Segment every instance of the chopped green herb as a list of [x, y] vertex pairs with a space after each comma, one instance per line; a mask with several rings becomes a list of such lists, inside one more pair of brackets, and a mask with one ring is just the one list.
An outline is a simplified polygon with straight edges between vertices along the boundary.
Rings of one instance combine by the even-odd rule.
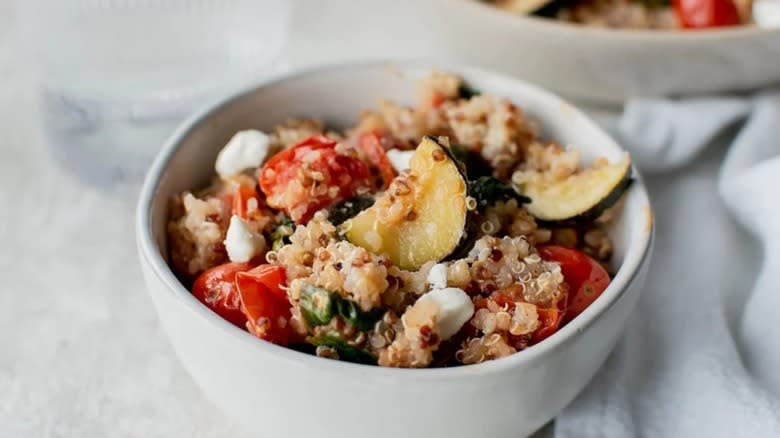
[[326, 346], [332, 348], [337, 352], [339, 359], [356, 363], [377, 365], [377, 357], [366, 351], [350, 345], [339, 335], [335, 333], [328, 333], [317, 337], [308, 337], [306, 341], [316, 346]]
[[478, 153], [473, 152], [458, 144], [452, 143], [450, 146], [450, 150], [453, 156], [465, 171], [467, 176], [471, 179], [483, 176], [487, 176], [492, 174], [492, 168]]
[[328, 324], [333, 316], [334, 310], [334, 304], [331, 298], [331, 293], [325, 289], [321, 288], [305, 283], [302, 288], [302, 292], [300, 302], [301, 314], [308, 325], [313, 328], [322, 325]]
[[516, 192], [510, 185], [499, 180], [491, 176], [482, 176], [470, 182], [469, 194], [477, 200], [477, 209], [482, 209], [499, 201], [507, 201], [511, 199], [515, 199], [521, 204], [531, 202], [531, 199]]
[[341, 316], [345, 322], [361, 331], [372, 330], [376, 322], [384, 316], [385, 311], [382, 307], [363, 312], [354, 301], [342, 297], [337, 293], [305, 283], [303, 287], [300, 303], [301, 313], [309, 327], [315, 327], [328, 324], [335, 315]]
[[355, 216], [362, 211], [372, 206], [375, 201], [373, 197], [367, 196], [356, 196], [336, 204], [328, 209], [329, 213], [328, 219], [333, 224], [337, 226], [349, 219]]
[[290, 243], [289, 237], [292, 235], [295, 229], [295, 223], [289, 217], [285, 216], [274, 229], [271, 235], [272, 243], [272, 250], [276, 251], [285, 245]]
[[458, 91], [459, 97], [466, 99], [471, 99], [472, 97], [481, 95], [480, 91], [475, 89], [464, 83], [460, 85]]
[[339, 315], [349, 324], [361, 331], [367, 331], [373, 329], [376, 322], [384, 316], [385, 311], [382, 307], [374, 309], [367, 312], [362, 311], [355, 302], [341, 297], [335, 294], [335, 306]]

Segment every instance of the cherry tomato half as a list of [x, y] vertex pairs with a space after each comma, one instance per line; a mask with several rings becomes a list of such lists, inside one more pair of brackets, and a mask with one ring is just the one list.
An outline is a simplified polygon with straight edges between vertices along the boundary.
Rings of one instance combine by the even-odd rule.
[[378, 170], [382, 183], [379, 188], [383, 189], [387, 188], [392, 181], [396, 177], [396, 172], [390, 161], [382, 144], [382, 134], [375, 132], [362, 132], [358, 138], [358, 145], [365, 153], [371, 166]]
[[276, 296], [283, 300], [288, 301], [287, 294], [283, 288], [286, 282], [286, 273], [284, 268], [280, 266], [268, 264], [263, 264], [245, 272], [241, 272], [241, 279], [250, 279], [261, 284]]
[[322, 135], [315, 135], [304, 140], [296, 145], [273, 156], [260, 170], [259, 181], [262, 192], [266, 195], [266, 201], [269, 206], [283, 210], [297, 223], [306, 223], [316, 211], [353, 196], [362, 188], [370, 189], [372, 185], [368, 166], [356, 157], [345, 155], [336, 151], [336, 142]]
[[236, 277], [236, 286], [240, 295], [241, 309], [246, 318], [246, 327], [251, 333], [260, 338], [281, 345], [287, 345], [291, 334], [291, 329], [289, 321], [291, 315], [289, 302], [282, 288], [285, 276], [283, 267], [268, 265], [262, 265], [247, 272], [239, 273]]
[[680, 22], [684, 28], [707, 28], [738, 25], [742, 23], [739, 13], [733, 0], [673, 0], [673, 6], [676, 14]]
[[597, 262], [582, 252], [572, 249], [554, 245], [539, 247], [540, 256], [545, 260], [558, 262], [561, 266], [562, 273], [565, 281], [569, 287], [568, 302], [563, 322], [568, 322], [583, 311], [604, 292], [610, 282], [609, 276], [605, 269]]
[[[541, 307], [537, 305], [536, 309], [539, 321], [539, 327], [528, 337], [520, 337], [509, 335], [509, 344], [519, 349], [540, 342], [555, 333], [560, 326], [563, 320], [565, 312], [558, 308], [549, 308]], [[506, 288], [493, 292], [489, 298], [480, 298], [475, 301], [475, 309], [486, 308], [488, 300], [491, 300], [500, 306], [512, 311], [515, 309], [517, 302], [525, 302], [523, 297], [521, 288], [515, 284]], [[566, 302], [565, 294], [564, 292], [558, 302]]]
[[246, 318], [240, 308], [240, 298], [235, 283], [236, 275], [240, 272], [249, 270], [252, 266], [247, 263], [227, 263], [212, 268], [202, 273], [194, 282], [192, 288], [192, 294], [199, 300], [223, 318], [241, 328], [245, 328]]

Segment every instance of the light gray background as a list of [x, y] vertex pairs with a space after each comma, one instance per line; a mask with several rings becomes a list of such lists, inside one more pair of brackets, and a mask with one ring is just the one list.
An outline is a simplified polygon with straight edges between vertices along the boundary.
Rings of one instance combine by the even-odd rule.
[[[33, 106], [33, 91], [27, 71], [17, 51], [12, 22], [11, 2], [0, 0], [0, 206], [0, 328], [0, 437], [156, 437], [187, 436], [191, 437], [252, 436], [240, 431], [202, 395], [178, 363], [161, 331], [142, 282], [135, 254], [133, 223], [133, 195], [119, 195], [87, 186], [56, 164], [42, 139]], [[415, 37], [424, 31], [424, 16], [398, 17], [398, 26], [389, 29], [356, 19], [345, 25], [336, 23], [346, 7], [355, 15], [376, 14], [392, 20], [393, 9], [382, 10], [390, 2], [330, 1], [297, 1], [290, 55], [294, 67], [359, 57], [423, 56], [434, 52]], [[710, 220], [718, 227], [732, 227], [719, 205], [715, 185], [717, 167], [722, 151], [715, 149], [689, 169], [649, 179], [655, 203], [676, 205], [694, 190], [709, 209], [700, 213], [700, 227]], [[663, 257], [665, 227], [679, 227], [687, 213], [680, 209], [656, 210], [659, 239], [656, 256]], [[741, 235], [734, 231], [734, 250], [744, 249]], [[753, 260], [749, 257], [734, 262], [748, 266]], [[262, 434], [262, 423], [255, 432]]]

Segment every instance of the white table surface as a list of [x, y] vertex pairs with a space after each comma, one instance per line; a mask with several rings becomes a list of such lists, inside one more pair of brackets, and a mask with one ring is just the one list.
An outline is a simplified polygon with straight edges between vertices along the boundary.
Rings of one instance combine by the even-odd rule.
[[[0, 206], [0, 308], [0, 437], [132, 437], [192, 437], [251, 436], [239, 430], [203, 396], [179, 364], [157, 322], [136, 261], [133, 225], [134, 199], [87, 185], [55, 163], [42, 138], [33, 106], [34, 89], [15, 49], [9, 2], [0, 2]], [[336, 26], [325, 10], [310, 9], [296, 18], [290, 58], [295, 66], [376, 54], [376, 39], [382, 31]], [[667, 203], [684, 197], [688, 188], [710, 187], [713, 201], [717, 196], [714, 183], [721, 152], [716, 150], [685, 171], [649, 178], [653, 198]], [[427, 49], [402, 32], [383, 54], [421, 56]], [[663, 257], [663, 227], [675, 225], [683, 211], [657, 212], [659, 235], [656, 256]], [[718, 226], [731, 226], [721, 210], [712, 215]], [[371, 36], [350, 44], [356, 32]]]

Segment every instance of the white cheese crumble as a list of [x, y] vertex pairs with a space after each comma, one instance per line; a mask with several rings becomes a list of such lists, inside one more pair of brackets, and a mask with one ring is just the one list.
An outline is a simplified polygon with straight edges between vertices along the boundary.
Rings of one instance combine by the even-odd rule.
[[780, 0], [757, 0], [753, 2], [752, 9], [752, 17], [758, 27], [765, 28], [780, 28]]
[[408, 168], [409, 168], [410, 161], [415, 151], [403, 151], [396, 149], [389, 149], [386, 153], [389, 160], [396, 171], [400, 172]]
[[253, 231], [242, 218], [237, 215], [232, 215], [224, 243], [229, 258], [231, 262], [247, 262], [264, 251], [266, 247], [266, 243], [264, 237], [260, 234]]
[[441, 289], [446, 288], [447, 284], [447, 268], [446, 264], [442, 263], [438, 263], [433, 266], [430, 270], [427, 277], [427, 281], [432, 289]]
[[433, 300], [438, 306], [439, 312], [436, 320], [439, 328], [439, 334], [442, 340], [448, 340], [457, 333], [466, 322], [470, 320], [474, 313], [474, 306], [470, 298], [462, 289], [456, 288], [443, 288], [432, 290], [423, 295], [418, 301], [427, 300]]
[[218, 154], [215, 164], [215, 169], [218, 175], [224, 178], [233, 177], [248, 169], [260, 166], [268, 154], [270, 145], [270, 138], [263, 132], [256, 130], [247, 130], [236, 133]]

